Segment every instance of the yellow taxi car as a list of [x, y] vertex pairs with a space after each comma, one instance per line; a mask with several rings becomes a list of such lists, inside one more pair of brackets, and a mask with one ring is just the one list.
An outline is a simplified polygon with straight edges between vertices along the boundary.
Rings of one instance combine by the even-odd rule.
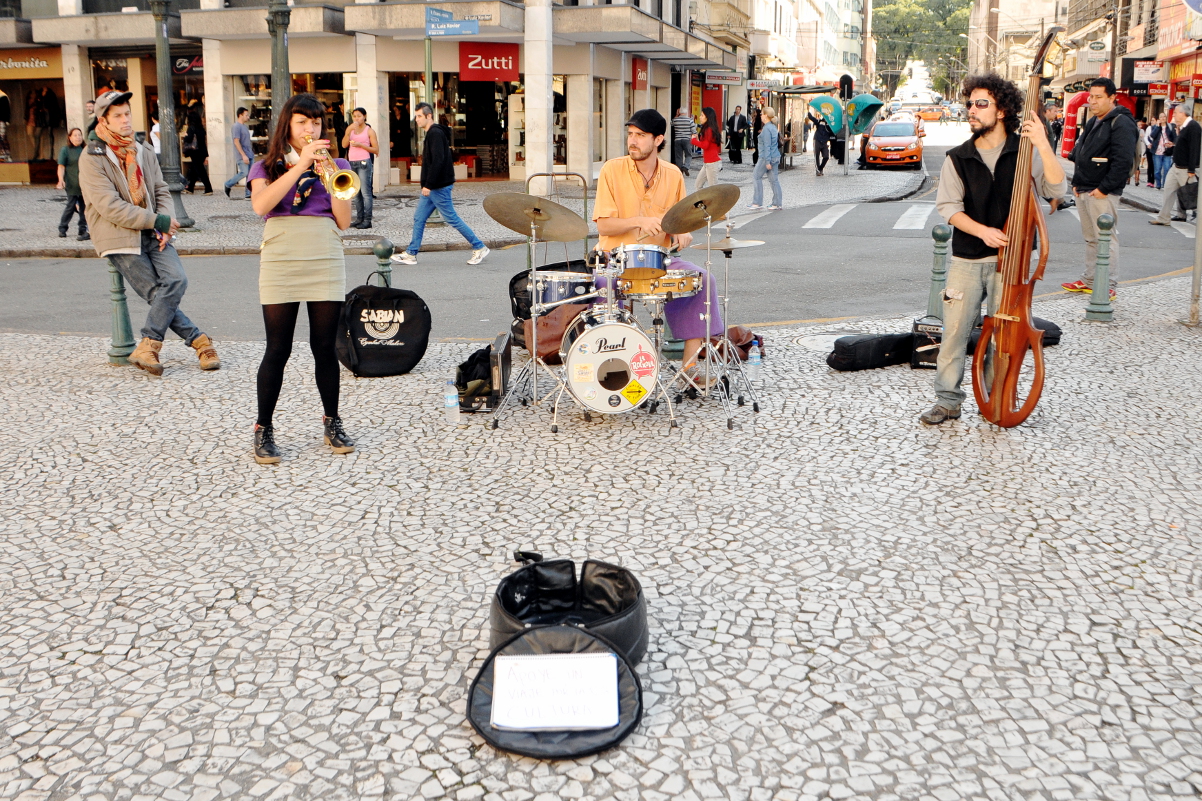
[[903, 165], [918, 169], [922, 168], [923, 147], [922, 138], [926, 134], [919, 131], [914, 121], [891, 121], [877, 122], [869, 132], [865, 152], [865, 160], [868, 166], [886, 166]]
[[932, 107], [921, 109], [918, 113], [919, 118], [925, 121], [938, 121], [942, 119], [944, 111], [941, 108]]

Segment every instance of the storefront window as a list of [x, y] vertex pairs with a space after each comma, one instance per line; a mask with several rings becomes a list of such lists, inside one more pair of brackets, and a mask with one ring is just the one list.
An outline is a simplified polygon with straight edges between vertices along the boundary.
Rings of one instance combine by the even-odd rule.
[[605, 130], [604, 121], [605, 83], [603, 79], [594, 79], [593, 108], [593, 162], [601, 162], [605, 160]]
[[[475, 157], [476, 175], [504, 174], [508, 170], [509, 98], [522, 87], [518, 82], [478, 80], [462, 81], [456, 73], [433, 73], [433, 104], [437, 121], [450, 129], [452, 134], [452, 148], [457, 158]], [[409, 72], [389, 74], [390, 116], [390, 155], [392, 159], [420, 157], [424, 137], [421, 131], [412, 121], [413, 109], [426, 100], [424, 73]], [[518, 130], [519, 145], [525, 131]]]
[[554, 75], [553, 80], [553, 131], [552, 135], [553, 147], [553, 165], [567, 166], [567, 115], [566, 78], [562, 75]]
[[[235, 108], [244, 107], [251, 111], [248, 126], [251, 132], [253, 149], [256, 155], [265, 155], [269, 144], [272, 111], [271, 106], [271, 75], [259, 74], [238, 76], [241, 82], [241, 90], [235, 98]], [[327, 108], [326, 121], [327, 132], [332, 141], [337, 139], [336, 132], [345, 128], [335, 124], [335, 117], [342, 113], [344, 119], [348, 109], [342, 108], [344, 92], [341, 88], [344, 78], [342, 73], [307, 73], [292, 75], [293, 94], [314, 93]], [[335, 142], [331, 151], [338, 151], [339, 143]]]

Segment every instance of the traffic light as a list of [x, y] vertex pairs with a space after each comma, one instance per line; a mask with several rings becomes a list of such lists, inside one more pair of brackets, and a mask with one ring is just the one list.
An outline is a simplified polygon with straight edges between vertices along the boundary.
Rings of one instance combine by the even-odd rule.
[[852, 76], [845, 74], [839, 78], [839, 93], [840, 99], [845, 101], [853, 99], [854, 95], [854, 80]]

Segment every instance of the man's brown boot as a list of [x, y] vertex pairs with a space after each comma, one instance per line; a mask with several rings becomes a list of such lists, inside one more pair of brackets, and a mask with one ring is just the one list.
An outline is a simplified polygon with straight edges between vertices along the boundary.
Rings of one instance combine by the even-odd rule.
[[221, 364], [220, 360], [213, 346], [212, 342], [207, 335], [201, 334], [195, 338], [190, 346], [196, 350], [201, 368], [203, 370], [215, 370], [220, 368]]
[[148, 338], [143, 338], [128, 358], [129, 363], [155, 376], [161, 376], [163, 372], [163, 367], [159, 359], [159, 353], [162, 347], [162, 342]]

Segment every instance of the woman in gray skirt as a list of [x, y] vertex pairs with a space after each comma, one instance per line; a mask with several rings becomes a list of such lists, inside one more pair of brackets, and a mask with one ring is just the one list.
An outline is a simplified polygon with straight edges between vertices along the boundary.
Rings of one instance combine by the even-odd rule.
[[[329, 146], [324, 125], [325, 107], [313, 94], [298, 94], [285, 102], [265, 157], [251, 167], [248, 178], [254, 211], [266, 219], [261, 251], [259, 286], [266, 333], [266, 350], [257, 375], [258, 414], [255, 426], [254, 457], [259, 464], [279, 463], [281, 456], [274, 439], [273, 414], [281, 391], [285, 366], [291, 353], [295, 325], [301, 301], [307, 305], [316, 381], [323, 408], [324, 441], [337, 454], [354, 452], [354, 441], [345, 433], [338, 411], [340, 370], [335, 351], [335, 341], [345, 293], [345, 262], [339, 229], [347, 229], [351, 221], [351, 201], [332, 198], [319, 178], [320, 160], [317, 152]], [[350, 168], [344, 159], [334, 159], [338, 169]]]

